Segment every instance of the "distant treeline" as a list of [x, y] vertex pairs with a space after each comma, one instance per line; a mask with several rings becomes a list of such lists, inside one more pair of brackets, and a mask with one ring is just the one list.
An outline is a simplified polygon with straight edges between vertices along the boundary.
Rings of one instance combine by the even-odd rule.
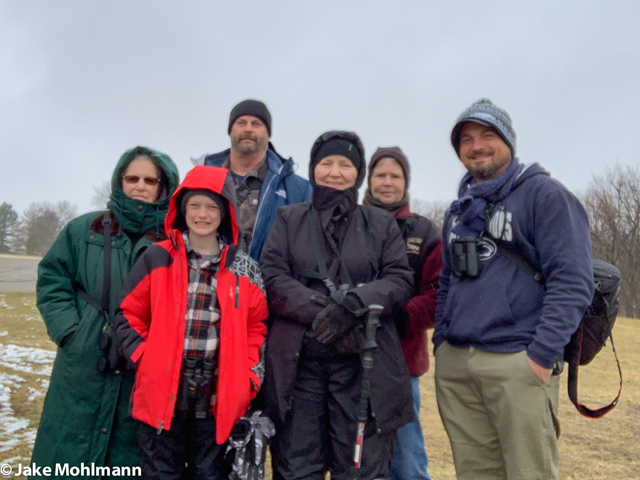
[[[640, 319], [640, 166], [623, 166], [618, 164], [611, 168], [606, 168], [603, 175], [595, 175], [584, 193], [579, 196], [589, 216], [594, 257], [610, 262], [619, 268], [623, 276], [623, 283], [620, 304], [622, 315]], [[65, 201], [54, 203], [46, 202], [34, 202], [19, 216], [11, 204], [5, 202], [0, 205], [0, 253], [12, 253], [26, 255], [44, 255], [64, 226], [77, 215], [77, 206]], [[416, 199], [411, 202], [412, 210], [429, 218], [441, 227], [449, 202], [432, 202]], [[109, 183], [96, 188], [92, 204], [103, 209], [109, 195]]]

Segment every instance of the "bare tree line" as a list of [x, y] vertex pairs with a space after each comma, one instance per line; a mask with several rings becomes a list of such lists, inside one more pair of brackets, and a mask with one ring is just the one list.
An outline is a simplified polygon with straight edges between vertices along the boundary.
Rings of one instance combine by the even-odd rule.
[[69, 221], [77, 216], [77, 207], [66, 200], [54, 203], [46, 202], [32, 202], [17, 220], [18, 216], [10, 204], [3, 203], [2, 206], [7, 205], [12, 213], [11, 217], [15, 219], [10, 228], [5, 229], [2, 233], [3, 238], [7, 239], [7, 247], [12, 253], [41, 256], [48, 250], [64, 227]]
[[599, 258], [615, 265], [620, 269], [623, 279], [620, 301], [621, 314], [628, 317], [640, 318], [640, 166], [623, 166], [618, 164], [611, 168], [607, 167], [603, 175], [594, 177], [581, 199], [589, 217], [594, 258]]

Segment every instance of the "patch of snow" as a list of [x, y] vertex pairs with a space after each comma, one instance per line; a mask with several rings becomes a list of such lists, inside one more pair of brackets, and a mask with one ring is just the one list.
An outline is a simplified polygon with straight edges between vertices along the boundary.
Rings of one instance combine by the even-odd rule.
[[34, 387], [28, 387], [28, 391], [30, 394], [28, 398], [27, 399], [28, 402], [32, 402], [34, 400], [39, 397], [43, 397], [45, 394], [44, 392], [33, 388]]
[[0, 372], [0, 453], [6, 452], [29, 441], [32, 437], [32, 432], [28, 431], [29, 424], [29, 420], [15, 418], [10, 399], [12, 388], [19, 388], [20, 381], [25, 381], [21, 378], [14, 375], [8, 375]]
[[[16, 371], [27, 373], [34, 373], [38, 375], [50, 376], [52, 368], [52, 364], [57, 352], [36, 348], [16, 346], [11, 344], [7, 345], [0, 344], [0, 365]], [[33, 368], [37, 365], [43, 366], [37, 370]]]
[[5, 308], [11, 310], [16, 308], [8, 305], [5, 300], [5, 295], [0, 295], [0, 308]]
[[1, 333], [0, 331], [0, 336], [4, 336], [8, 335], [8, 331], [2, 331]]

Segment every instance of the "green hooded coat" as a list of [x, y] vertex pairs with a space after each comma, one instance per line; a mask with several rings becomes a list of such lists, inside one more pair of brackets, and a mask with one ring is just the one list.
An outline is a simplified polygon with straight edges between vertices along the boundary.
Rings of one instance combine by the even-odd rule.
[[[66, 226], [38, 266], [37, 303], [51, 339], [59, 346], [54, 364], [31, 461], [41, 467], [50, 466], [55, 475], [56, 465], [121, 467], [138, 465], [137, 424], [130, 416], [129, 403], [135, 372], [128, 370], [100, 373], [97, 366], [104, 354], [98, 344], [105, 322], [104, 316], [82, 298], [79, 292], [83, 289], [99, 303], [102, 297], [104, 268], [102, 212], [92, 212], [74, 219]], [[127, 166], [136, 155], [136, 148], [124, 152], [114, 171], [111, 184], [112, 191], [108, 207], [112, 213], [111, 240], [111, 283], [109, 310], [112, 322], [117, 309], [120, 291], [134, 263], [150, 243], [160, 238], [170, 196], [180, 182], [177, 167], [167, 155], [152, 150], [154, 163], [163, 171], [163, 180], [158, 202], [148, 203], [130, 198], [124, 194], [119, 182]], [[82, 474], [81, 478], [102, 478], [100, 474], [94, 476]], [[130, 236], [141, 237], [133, 246]], [[68, 478], [63, 474], [53, 478]]]

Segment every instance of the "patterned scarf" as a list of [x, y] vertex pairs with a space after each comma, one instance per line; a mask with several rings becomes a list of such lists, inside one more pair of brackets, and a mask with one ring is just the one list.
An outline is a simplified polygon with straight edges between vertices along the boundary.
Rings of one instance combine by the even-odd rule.
[[470, 173], [465, 174], [460, 184], [458, 192], [458, 200], [454, 201], [450, 208], [450, 212], [459, 217], [459, 222], [452, 228], [452, 232], [461, 238], [468, 237], [478, 237], [485, 230], [486, 222], [486, 209], [487, 203], [497, 203], [503, 200], [509, 195], [514, 181], [522, 167], [519, 163], [517, 158], [513, 158], [507, 170], [496, 179], [476, 182]]

